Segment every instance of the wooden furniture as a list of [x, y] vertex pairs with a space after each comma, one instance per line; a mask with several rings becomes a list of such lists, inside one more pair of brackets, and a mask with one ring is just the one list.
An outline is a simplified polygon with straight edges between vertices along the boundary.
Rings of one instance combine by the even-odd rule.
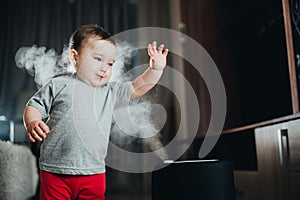
[[[300, 138], [299, 79], [295, 48], [295, 38], [300, 36], [295, 34], [295, 23], [291, 20], [292, 12], [291, 3], [298, 2], [294, 0], [260, 0], [248, 1], [182, 0], [182, 17], [185, 33], [199, 42], [208, 52], [216, 63], [223, 78], [227, 94], [228, 111], [224, 130], [219, 142], [209, 156], [233, 161], [235, 168], [234, 174], [237, 200], [273, 200], [300, 199], [300, 171], [299, 167], [300, 159]], [[189, 65], [185, 72], [199, 99], [200, 106], [204, 107], [204, 113], [201, 113], [202, 119], [209, 116], [209, 111], [205, 113], [210, 104], [206, 101], [209, 95], [205, 90], [205, 86]], [[248, 155], [244, 154], [245, 151], [239, 151], [240, 146], [234, 144], [253, 144], [254, 148], [251, 152], [251, 163], [239, 168], [241, 162], [245, 162]], [[252, 135], [245, 140], [237, 135]], [[205, 129], [206, 124], [202, 120], [200, 130]], [[200, 131], [198, 135], [200, 141], [204, 134]]]
[[245, 171], [237, 170], [235, 172], [235, 180], [237, 196], [237, 199], [273, 199], [284, 200], [289, 199], [293, 200], [300, 199], [300, 154], [299, 156], [300, 148], [300, 119], [292, 120], [256, 128], [250, 130], [254, 131], [256, 147], [257, 165], [257, 170], [250, 170], [252, 171], [244, 170]]

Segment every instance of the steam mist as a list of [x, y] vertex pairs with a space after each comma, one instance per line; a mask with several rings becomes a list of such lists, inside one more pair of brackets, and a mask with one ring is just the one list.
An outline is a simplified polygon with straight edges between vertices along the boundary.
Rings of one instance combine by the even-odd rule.
[[[162, 160], [167, 160], [167, 154], [162, 150], [163, 146], [160, 139], [161, 135], [159, 132], [165, 123], [166, 119], [166, 114], [164, 109], [158, 105], [153, 105], [148, 101], [144, 101], [141, 103], [135, 103], [122, 107], [117, 108], [114, 115], [115, 124], [112, 126], [111, 137], [112, 142], [124, 148], [138, 138], [144, 138], [143, 142], [152, 150], [156, 150], [161, 149], [157, 155]], [[22, 47], [16, 52], [15, 59], [17, 67], [25, 71], [30, 75], [34, 77], [34, 81], [38, 89], [49, 80], [54, 77], [64, 75], [75, 73], [75, 68], [69, 64], [69, 48], [64, 48], [63, 53], [58, 56], [54, 49], [47, 50], [46, 47], [41, 47], [33, 46], [31, 47]], [[113, 67], [112, 76], [110, 81], [116, 81], [122, 77], [124, 79], [125, 67], [131, 64], [132, 57], [134, 53], [132, 46], [125, 42], [116, 41], [117, 51], [117, 57]], [[154, 120], [155, 118], [164, 116], [158, 120]], [[130, 77], [125, 78], [130, 80]]]
[[34, 77], [34, 81], [38, 89], [39, 88], [48, 81], [55, 76], [64, 75], [75, 72], [75, 68], [69, 65], [69, 61], [68, 57], [69, 53], [68, 48], [64, 48], [62, 55], [57, 55], [54, 49], [46, 50], [46, 47], [40, 47], [35, 46], [31, 47], [22, 47], [16, 52], [15, 59], [17, 67], [26, 71], [30, 75]]

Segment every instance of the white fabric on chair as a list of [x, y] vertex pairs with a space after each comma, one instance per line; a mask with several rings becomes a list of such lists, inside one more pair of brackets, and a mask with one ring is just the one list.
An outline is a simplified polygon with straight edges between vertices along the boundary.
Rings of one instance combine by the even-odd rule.
[[14, 199], [19, 200], [24, 200], [28, 199], [33, 196], [36, 192], [38, 181], [38, 170], [36, 164], [36, 158], [31, 151], [27, 146], [14, 144], [10, 142], [5, 142], [0, 140], [0, 200], [10, 200]]

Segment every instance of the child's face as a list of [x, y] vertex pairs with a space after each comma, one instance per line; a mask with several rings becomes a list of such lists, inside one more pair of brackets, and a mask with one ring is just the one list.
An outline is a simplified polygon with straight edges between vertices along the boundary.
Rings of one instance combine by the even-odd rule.
[[112, 74], [112, 66], [115, 60], [116, 54], [116, 46], [109, 41], [92, 38], [94, 39], [89, 39], [88, 44], [84, 46], [76, 58], [76, 63], [75, 68], [76, 66], [77, 71], [76, 75], [83, 81], [92, 86], [102, 86], [108, 82]]

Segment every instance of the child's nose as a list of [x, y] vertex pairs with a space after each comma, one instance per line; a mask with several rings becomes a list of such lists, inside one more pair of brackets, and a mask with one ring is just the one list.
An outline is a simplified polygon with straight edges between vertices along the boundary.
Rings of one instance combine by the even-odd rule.
[[102, 71], [106, 71], [108, 68], [108, 64], [107, 63], [103, 63], [102, 65], [101, 63], [100, 70]]

